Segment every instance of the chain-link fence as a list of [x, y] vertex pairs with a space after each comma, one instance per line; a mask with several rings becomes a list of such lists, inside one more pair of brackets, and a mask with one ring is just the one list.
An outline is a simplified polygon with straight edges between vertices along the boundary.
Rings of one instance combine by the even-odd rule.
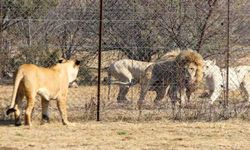
[[[248, 104], [243, 100], [248, 96], [247, 88], [248, 82], [249, 36], [249, 1], [245, 0], [241, 1], [211, 0], [192, 1], [188, 0], [129, 0], [125, 1], [119, 0], [108, 0], [103, 2], [103, 20], [101, 72], [100, 110], [101, 120], [126, 120], [130, 121], [143, 120], [154, 120], [166, 118], [173, 118], [183, 120], [215, 120], [233, 117], [249, 118]], [[39, 1], [25, 0], [17, 1], [1, 0], [0, 23], [1, 63], [0, 67], [1, 87], [1, 118], [6, 118], [4, 111], [10, 103], [12, 88], [13, 73], [22, 63], [31, 63], [46, 67], [53, 65], [60, 57], [69, 58], [76, 58], [82, 60], [77, 82], [78, 87], [69, 89], [68, 103], [69, 109], [69, 118], [77, 121], [89, 119], [95, 119], [96, 115], [98, 76], [98, 60], [99, 16], [100, 12], [99, 1], [77, 0], [47, 1]], [[191, 86], [185, 86], [185, 82], [181, 77], [186, 75], [185, 68], [176, 64], [176, 58], [180, 52], [176, 54], [167, 53], [177, 49], [192, 49], [201, 54], [205, 61], [203, 68], [203, 79], [193, 92]], [[187, 94], [190, 89], [192, 93], [189, 102], [185, 101], [181, 103], [176, 102], [176, 109], [173, 109], [173, 97], [179, 101], [183, 95]], [[227, 88], [227, 51], [229, 47], [229, 97], [227, 107], [225, 100]], [[38, 100], [33, 117], [38, 119], [41, 112], [41, 106]], [[55, 102], [51, 102], [51, 109], [52, 117], [58, 115]], [[138, 100], [144, 100], [142, 107], [138, 107]], [[210, 72], [206, 72], [206, 65], [211, 68]], [[184, 86], [183, 91], [179, 90], [178, 87]], [[220, 95], [213, 96], [217, 90]], [[178, 72], [179, 67], [185, 71]], [[145, 96], [141, 91], [148, 92]], [[171, 91], [177, 91], [174, 96]], [[212, 99], [216, 99], [211, 106]], [[245, 64], [245, 67], [237, 67]], [[168, 86], [177, 84], [179, 86]]]

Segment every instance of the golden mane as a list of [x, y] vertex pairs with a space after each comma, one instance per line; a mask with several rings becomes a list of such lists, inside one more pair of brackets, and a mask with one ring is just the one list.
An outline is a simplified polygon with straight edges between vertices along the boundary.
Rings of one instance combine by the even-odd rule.
[[179, 63], [195, 63], [197, 66], [197, 78], [196, 82], [198, 83], [202, 81], [203, 75], [203, 65], [204, 61], [202, 56], [197, 52], [191, 49], [189, 49], [181, 51], [177, 57], [176, 58], [176, 62]]
[[164, 54], [158, 61], [174, 61], [174, 60], [180, 63], [181, 62], [190, 63], [192, 62], [196, 64], [197, 66], [197, 83], [201, 82], [203, 77], [203, 65], [204, 61], [202, 56], [197, 52], [191, 49], [184, 50], [180, 50], [178, 47], [178, 49], [172, 50], [171, 51]]

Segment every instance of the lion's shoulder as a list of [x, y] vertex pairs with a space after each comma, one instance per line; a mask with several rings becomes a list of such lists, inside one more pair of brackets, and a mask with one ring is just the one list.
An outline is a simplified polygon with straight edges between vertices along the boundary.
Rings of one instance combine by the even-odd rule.
[[175, 60], [177, 56], [181, 53], [181, 50], [179, 49], [176, 49], [172, 50], [166, 53], [162, 56], [161, 56], [159, 60], [156, 61], [158, 61], [173, 60]]

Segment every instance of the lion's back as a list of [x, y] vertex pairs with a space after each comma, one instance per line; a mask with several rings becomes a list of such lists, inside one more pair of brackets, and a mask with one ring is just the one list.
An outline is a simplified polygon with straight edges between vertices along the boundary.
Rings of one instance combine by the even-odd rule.
[[141, 74], [144, 74], [146, 68], [152, 64], [152, 63], [140, 61], [129, 59], [123, 59], [118, 61], [117, 61], [110, 65], [110, 71], [113, 75], [117, 73], [117, 74], [121, 73], [125, 73], [125, 72], [129, 71], [134, 77], [135, 78], [139, 77]]

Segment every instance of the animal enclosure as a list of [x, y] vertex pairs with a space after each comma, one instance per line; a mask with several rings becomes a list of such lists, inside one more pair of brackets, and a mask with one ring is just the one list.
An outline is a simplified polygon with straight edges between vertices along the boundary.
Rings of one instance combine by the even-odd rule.
[[[201, 83], [198, 88], [191, 96], [190, 105], [178, 105], [175, 114], [173, 114], [171, 101], [166, 94], [157, 107], [154, 103], [156, 93], [150, 90], [145, 97], [145, 105], [139, 109], [137, 103], [140, 98], [140, 79], [133, 78], [129, 85], [122, 87], [128, 103], [124, 104], [117, 103], [119, 88], [118, 84], [111, 84], [109, 93], [108, 69], [109, 65], [121, 59], [132, 59], [132, 67], [136, 67], [136, 61], [154, 63], [164, 59], [164, 54], [176, 49], [192, 49], [196, 51], [206, 60], [216, 60], [216, 64], [221, 68], [234, 67], [242, 65], [249, 65], [250, 53], [249, 35], [250, 21], [249, 14], [250, 2], [246, 0], [237, 0], [228, 2], [227, 0], [153, 0], [104, 0], [102, 9], [99, 5], [100, 1], [94, 0], [45, 0], [41, 1], [23, 0], [17, 1], [1, 0], [0, 5], [0, 84], [0, 120], [10, 120], [13, 116], [6, 116], [5, 112], [10, 103], [13, 84], [14, 73], [22, 63], [31, 63], [46, 67], [52, 66], [60, 58], [76, 58], [82, 60], [77, 82], [78, 88], [73, 87], [69, 88], [68, 105], [69, 120], [73, 121], [96, 120], [96, 114], [98, 85], [100, 88], [100, 119], [106, 121], [116, 121], [121, 120], [130, 122], [169, 119], [188, 121], [200, 120], [211, 121], [234, 118], [250, 119], [250, 112], [245, 100], [246, 94], [239, 89], [235, 90], [228, 90], [227, 82], [223, 82], [222, 91], [220, 95], [212, 106], [209, 103], [210, 99], [206, 97], [200, 98], [207, 91], [205, 79]], [[98, 67], [99, 22], [99, 18], [101, 8], [103, 12], [102, 29], [101, 68]], [[53, 100], [49, 106], [52, 120], [59, 120], [56, 104]], [[41, 105], [38, 99], [32, 116], [35, 120], [41, 118]], [[101, 85], [98, 84], [98, 68], [101, 72]], [[228, 78], [233, 84], [236, 78], [230, 78], [230, 73]], [[227, 91], [229, 91], [228, 99], [227, 103]], [[158, 88], [163, 85], [154, 85]], [[223, 79], [227, 78], [225, 72]], [[24, 100], [23, 109], [26, 104]], [[113, 76], [112, 80], [116, 80]]]

